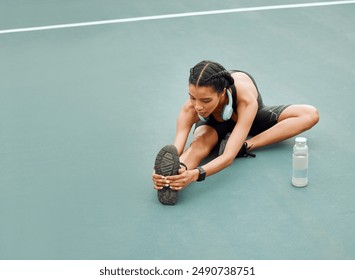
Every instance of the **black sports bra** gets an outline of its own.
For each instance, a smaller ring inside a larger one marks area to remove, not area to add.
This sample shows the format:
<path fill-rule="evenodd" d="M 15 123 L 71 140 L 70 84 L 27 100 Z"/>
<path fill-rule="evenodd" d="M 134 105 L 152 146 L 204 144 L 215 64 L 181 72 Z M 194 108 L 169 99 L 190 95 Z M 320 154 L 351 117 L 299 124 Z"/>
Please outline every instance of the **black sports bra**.
<path fill-rule="evenodd" d="M 239 70 L 229 70 L 229 72 L 230 74 L 235 73 L 243 73 L 247 75 L 252 81 L 254 85 L 256 88 L 258 95 L 257 102 L 258 100 L 258 105 L 260 108 L 263 104 L 263 102 L 260 94 L 256 83 L 253 77 L 247 72 Z M 231 87 L 233 102 L 233 111 L 236 112 L 237 112 L 237 90 L 235 84 Z"/>

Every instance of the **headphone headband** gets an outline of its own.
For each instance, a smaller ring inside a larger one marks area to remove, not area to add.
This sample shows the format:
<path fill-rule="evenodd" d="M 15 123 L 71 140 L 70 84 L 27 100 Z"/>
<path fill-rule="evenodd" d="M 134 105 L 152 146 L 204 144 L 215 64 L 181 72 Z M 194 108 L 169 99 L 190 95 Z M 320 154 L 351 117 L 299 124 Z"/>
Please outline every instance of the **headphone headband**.
<path fill-rule="evenodd" d="M 228 104 L 224 106 L 221 117 L 226 121 L 230 119 L 233 113 L 233 99 L 231 93 L 229 89 L 226 89 L 227 94 L 228 98 Z"/>

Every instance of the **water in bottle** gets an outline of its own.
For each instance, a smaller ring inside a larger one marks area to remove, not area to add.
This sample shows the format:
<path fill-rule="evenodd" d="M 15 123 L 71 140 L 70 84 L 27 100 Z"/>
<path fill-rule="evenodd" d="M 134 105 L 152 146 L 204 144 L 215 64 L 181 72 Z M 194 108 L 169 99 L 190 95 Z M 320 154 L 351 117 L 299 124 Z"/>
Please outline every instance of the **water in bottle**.
<path fill-rule="evenodd" d="M 293 166 L 292 179 L 292 185 L 296 187 L 303 187 L 307 186 L 308 182 L 308 152 L 307 139 L 303 137 L 297 137 L 295 140 L 295 144 L 293 150 L 293 161 L 292 168 Z"/>

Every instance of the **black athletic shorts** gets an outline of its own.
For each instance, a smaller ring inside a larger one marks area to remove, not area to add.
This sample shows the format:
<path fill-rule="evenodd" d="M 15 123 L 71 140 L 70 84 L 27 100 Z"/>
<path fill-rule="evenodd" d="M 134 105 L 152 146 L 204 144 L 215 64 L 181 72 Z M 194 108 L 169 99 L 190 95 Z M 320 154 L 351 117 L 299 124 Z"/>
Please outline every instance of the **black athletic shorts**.
<path fill-rule="evenodd" d="M 267 106 L 263 105 L 258 107 L 259 108 L 248 135 L 253 136 L 257 135 L 270 128 L 276 124 L 280 115 L 289 105 Z M 227 121 L 219 122 L 211 115 L 207 121 L 198 121 L 195 125 L 195 129 L 200 126 L 204 125 L 208 125 L 214 128 L 218 135 L 218 140 L 219 142 L 223 140 L 228 132 L 232 132 L 234 128 L 236 123 L 231 119 Z"/>

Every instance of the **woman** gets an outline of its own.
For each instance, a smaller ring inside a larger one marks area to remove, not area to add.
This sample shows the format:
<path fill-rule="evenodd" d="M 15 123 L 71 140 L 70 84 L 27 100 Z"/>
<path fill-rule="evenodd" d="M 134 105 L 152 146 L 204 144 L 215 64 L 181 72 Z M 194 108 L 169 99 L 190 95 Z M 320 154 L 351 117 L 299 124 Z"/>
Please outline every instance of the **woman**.
<path fill-rule="evenodd" d="M 158 190 L 160 201 L 165 204 L 175 204 L 178 192 L 194 181 L 201 181 L 232 164 L 236 157 L 253 156 L 250 152 L 258 148 L 287 139 L 313 127 L 319 120 L 317 109 L 308 105 L 295 105 L 265 106 L 254 80 L 248 73 L 241 71 L 228 71 L 218 63 L 210 61 L 202 61 L 190 69 L 189 86 L 189 99 L 183 106 L 178 117 L 174 145 L 164 149 L 159 154 L 165 153 L 176 161 L 178 157 L 183 167 L 175 168 L 175 173 L 163 173 L 159 167 L 162 163 L 162 158 L 158 155 L 155 164 L 155 172 L 152 177 L 154 184 L 154 188 Z M 202 166 L 197 166 L 217 145 L 222 143 L 219 156 Z M 184 150 L 190 130 L 195 123 L 195 128 L 192 141 L 188 149 Z M 173 203 L 164 203 L 164 194 L 169 196 L 173 195 Z M 165 175 L 176 174 L 171 176 Z"/>

